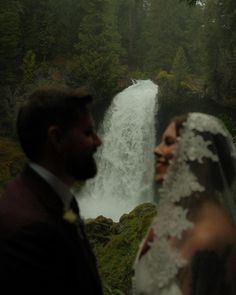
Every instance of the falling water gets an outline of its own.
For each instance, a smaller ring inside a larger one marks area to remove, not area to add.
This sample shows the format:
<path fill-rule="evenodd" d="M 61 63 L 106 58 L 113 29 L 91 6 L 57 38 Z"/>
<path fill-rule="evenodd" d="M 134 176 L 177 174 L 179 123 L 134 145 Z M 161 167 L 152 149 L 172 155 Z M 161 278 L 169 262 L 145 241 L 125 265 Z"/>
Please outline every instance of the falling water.
<path fill-rule="evenodd" d="M 121 215 L 129 212 L 137 205 L 144 202 L 152 201 L 153 197 L 153 190 L 152 183 L 154 171 L 154 157 L 152 152 L 155 142 L 155 132 L 154 119 L 156 111 L 156 98 L 158 87 L 151 80 L 138 80 L 131 86 L 127 88 L 114 97 L 113 101 L 105 116 L 104 120 L 99 133 L 103 140 L 103 144 L 97 154 L 96 159 L 98 167 L 98 173 L 95 179 L 88 181 L 78 196 L 82 216 L 86 218 L 93 218 L 101 215 L 112 218 L 114 221 L 118 221 Z"/>

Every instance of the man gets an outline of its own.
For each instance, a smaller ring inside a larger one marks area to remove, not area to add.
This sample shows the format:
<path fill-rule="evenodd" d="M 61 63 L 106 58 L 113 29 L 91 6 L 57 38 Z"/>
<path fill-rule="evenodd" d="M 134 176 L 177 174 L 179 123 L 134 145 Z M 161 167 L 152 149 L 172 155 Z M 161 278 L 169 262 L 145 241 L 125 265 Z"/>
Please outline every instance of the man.
<path fill-rule="evenodd" d="M 94 123 L 88 107 L 93 97 L 79 90 L 75 91 L 64 88 L 43 88 L 35 91 L 29 98 L 26 104 L 20 108 L 17 120 L 17 131 L 22 148 L 29 161 L 29 163 L 23 172 L 7 185 L 6 189 L 0 200 L 0 286 L 3 291 L 5 286 L 9 295 L 13 289 L 23 294 L 55 294 L 59 293 L 72 294 L 101 295 L 102 291 L 101 285 L 97 271 L 95 259 L 84 232 L 83 223 L 80 218 L 77 204 L 69 189 L 78 180 L 84 181 L 95 176 L 96 172 L 96 166 L 93 155 L 102 143 L 94 129 Z"/>

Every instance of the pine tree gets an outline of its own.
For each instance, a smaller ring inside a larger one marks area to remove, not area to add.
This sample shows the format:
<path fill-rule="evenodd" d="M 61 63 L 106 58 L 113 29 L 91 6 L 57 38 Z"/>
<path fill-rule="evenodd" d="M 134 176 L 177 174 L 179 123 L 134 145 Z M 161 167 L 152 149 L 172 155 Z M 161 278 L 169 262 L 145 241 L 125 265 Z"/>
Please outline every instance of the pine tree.
<path fill-rule="evenodd" d="M 175 75 L 176 80 L 180 82 L 185 80 L 187 76 L 189 73 L 189 67 L 187 59 L 184 51 L 182 47 L 179 47 L 177 51 L 176 55 L 174 59 L 171 72 Z"/>
<path fill-rule="evenodd" d="M 74 79 L 79 83 L 88 84 L 96 92 L 98 97 L 103 97 L 115 92 L 117 88 L 118 80 L 123 76 L 123 68 L 121 65 L 120 60 L 122 52 L 119 35 L 117 31 L 114 15 L 114 6 L 112 0 L 89 0 L 91 1 L 81 0 L 81 11 L 82 19 L 78 34 L 78 41 L 75 46 L 77 50 L 77 54 L 74 60 Z"/>
<path fill-rule="evenodd" d="M 28 84 L 33 82 L 34 74 L 34 73 L 36 69 L 36 56 L 34 52 L 30 50 L 28 51 L 27 51 L 23 59 L 23 63 L 22 67 L 23 73 L 23 78 L 22 80 L 23 84 Z"/>
<path fill-rule="evenodd" d="M 21 21 L 22 31 L 22 37 L 21 42 L 24 53 L 31 50 L 35 53 L 39 62 L 45 61 L 55 56 L 55 51 L 54 51 L 56 43 L 55 34 L 56 36 L 57 25 L 54 12 L 53 10 L 50 10 L 49 1 L 47 0 L 39 0 L 35 1 L 29 0 L 20 0 L 22 7 Z"/>
<path fill-rule="evenodd" d="M 147 49 L 145 63 L 145 69 L 152 75 L 157 73 L 161 70 L 171 71 L 173 61 L 178 47 L 189 48 L 191 43 L 190 41 L 193 37 L 190 29 L 192 25 L 192 18 L 196 17 L 193 12 L 194 7 L 190 7 L 185 3 L 180 3 L 175 0 L 150 0 L 146 39 L 147 45 Z"/>
<path fill-rule="evenodd" d="M 78 33 L 78 29 L 80 25 L 81 19 L 80 1 L 76 0 L 48 0 L 48 8 L 54 16 L 53 18 L 55 22 L 56 26 L 54 33 L 55 42 L 56 46 L 53 47 L 54 56 L 62 56 L 69 57 L 76 52 L 75 51 L 74 45 L 77 41 Z"/>
<path fill-rule="evenodd" d="M 121 36 L 122 47 L 126 50 L 127 55 L 125 60 L 127 65 L 132 69 L 141 68 L 143 67 L 143 60 L 145 53 L 145 42 L 143 42 L 145 26 L 147 14 L 146 0 L 117 0 L 117 10 L 118 26 L 119 32 Z"/>
<path fill-rule="evenodd" d="M 211 97 L 220 102 L 223 103 L 236 105 L 236 49 L 236 4 L 235 0 L 228 0 L 224 1 L 220 0 L 215 1 L 211 0 L 206 1 L 205 13 L 204 36 L 204 43 L 203 47 L 206 53 L 205 56 L 206 82 L 208 86 L 208 92 Z"/>
<path fill-rule="evenodd" d="M 16 73 L 15 71 L 18 65 L 19 57 L 21 52 L 19 44 L 20 40 L 20 7 L 16 1 L 1 1 L 0 16 L 0 62 L 1 66 L 0 75 L 0 85 L 11 85 L 15 83 L 16 79 Z"/>

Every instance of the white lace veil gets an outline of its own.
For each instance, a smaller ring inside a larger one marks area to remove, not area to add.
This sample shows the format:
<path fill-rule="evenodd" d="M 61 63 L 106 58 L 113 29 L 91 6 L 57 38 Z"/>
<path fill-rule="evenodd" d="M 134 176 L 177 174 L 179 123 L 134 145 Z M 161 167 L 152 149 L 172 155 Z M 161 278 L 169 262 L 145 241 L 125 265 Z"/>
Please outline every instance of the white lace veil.
<path fill-rule="evenodd" d="M 160 200 L 157 207 L 158 214 L 152 225 L 155 233 L 155 238 L 151 245 L 150 250 L 139 261 L 139 252 L 134 266 L 136 285 L 145 280 L 145 292 L 136 294 L 167 294 L 163 290 L 170 288 L 173 283 L 180 268 L 186 263 L 174 248 L 170 246 L 168 240 L 171 236 L 180 240 L 182 232 L 193 227 L 192 223 L 188 218 L 188 209 L 203 198 L 213 198 L 222 205 L 231 217 L 233 223 L 236 224 L 236 150 L 229 133 L 220 120 L 212 116 L 199 113 L 190 113 L 179 132 L 180 134 L 177 139 L 177 147 L 160 190 Z M 142 264 L 146 271 L 140 273 L 140 264 Z M 142 285 L 137 287 L 142 290 Z"/>

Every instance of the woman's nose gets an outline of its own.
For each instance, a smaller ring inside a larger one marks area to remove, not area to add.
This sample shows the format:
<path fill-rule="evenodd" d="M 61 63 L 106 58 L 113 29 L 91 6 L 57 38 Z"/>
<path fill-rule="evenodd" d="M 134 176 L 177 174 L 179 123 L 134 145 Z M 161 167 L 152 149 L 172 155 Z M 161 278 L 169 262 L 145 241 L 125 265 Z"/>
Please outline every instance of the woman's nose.
<path fill-rule="evenodd" d="M 160 144 L 156 146 L 153 151 L 156 156 L 158 156 L 162 155 L 161 144 Z"/>

